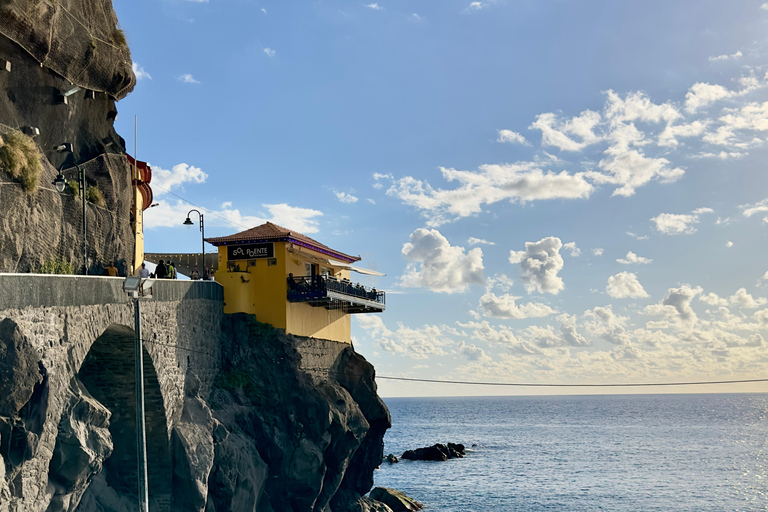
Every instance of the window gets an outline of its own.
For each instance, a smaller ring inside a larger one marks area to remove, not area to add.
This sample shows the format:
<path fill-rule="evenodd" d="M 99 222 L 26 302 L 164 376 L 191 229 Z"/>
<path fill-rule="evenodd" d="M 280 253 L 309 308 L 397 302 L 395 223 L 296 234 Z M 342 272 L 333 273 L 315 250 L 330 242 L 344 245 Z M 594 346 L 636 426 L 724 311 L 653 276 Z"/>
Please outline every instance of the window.
<path fill-rule="evenodd" d="M 267 265 L 269 266 L 273 266 L 277 265 L 277 259 L 275 258 L 271 258 L 267 259 Z"/>

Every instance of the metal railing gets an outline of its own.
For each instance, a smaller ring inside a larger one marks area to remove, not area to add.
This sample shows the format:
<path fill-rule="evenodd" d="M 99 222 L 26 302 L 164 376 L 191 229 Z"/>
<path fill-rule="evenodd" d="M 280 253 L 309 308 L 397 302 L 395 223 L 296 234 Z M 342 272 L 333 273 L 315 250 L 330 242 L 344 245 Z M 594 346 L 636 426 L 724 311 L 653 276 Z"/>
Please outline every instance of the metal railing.
<path fill-rule="evenodd" d="M 380 304 L 385 306 L 385 292 L 364 286 L 358 283 L 353 283 L 347 280 L 339 280 L 331 276 L 320 275 L 295 277 L 291 276 L 287 277 L 288 287 L 288 299 L 292 300 L 302 301 L 311 300 L 315 298 L 324 298 L 328 296 L 328 292 L 332 292 Z"/>

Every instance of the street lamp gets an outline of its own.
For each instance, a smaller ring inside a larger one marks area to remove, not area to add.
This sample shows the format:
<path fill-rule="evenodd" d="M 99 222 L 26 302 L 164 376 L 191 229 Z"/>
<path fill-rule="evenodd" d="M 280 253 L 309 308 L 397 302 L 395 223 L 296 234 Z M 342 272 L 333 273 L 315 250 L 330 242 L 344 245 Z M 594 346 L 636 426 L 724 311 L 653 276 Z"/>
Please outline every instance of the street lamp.
<path fill-rule="evenodd" d="M 197 213 L 199 217 L 199 222 L 202 239 L 201 245 L 202 249 L 202 264 L 204 268 L 205 266 L 204 231 L 204 218 L 202 213 L 195 209 L 188 211 L 187 217 L 183 224 L 188 228 L 192 227 L 194 224 L 190 218 L 190 214 L 193 212 Z"/>
<path fill-rule="evenodd" d="M 82 197 L 82 215 L 83 237 L 82 243 L 83 271 L 84 275 L 88 275 L 87 250 L 87 233 L 86 200 L 86 190 L 85 171 L 75 162 L 74 164 L 60 168 L 56 177 L 52 183 L 59 193 L 63 193 L 66 186 L 66 181 L 63 174 L 65 170 L 71 169 L 73 167 L 77 170 L 78 176 L 78 181 L 80 188 L 80 193 Z M 62 143 L 54 148 L 57 152 L 72 154 L 72 143 Z"/>
<path fill-rule="evenodd" d="M 146 435 L 144 389 L 143 356 L 143 345 L 141 329 L 140 299 L 152 299 L 152 290 L 155 280 L 137 277 L 126 277 L 122 288 L 134 302 L 135 340 L 135 372 L 137 443 L 138 477 L 138 488 L 139 508 L 141 512 L 149 512 L 147 456 L 146 449 Z"/>

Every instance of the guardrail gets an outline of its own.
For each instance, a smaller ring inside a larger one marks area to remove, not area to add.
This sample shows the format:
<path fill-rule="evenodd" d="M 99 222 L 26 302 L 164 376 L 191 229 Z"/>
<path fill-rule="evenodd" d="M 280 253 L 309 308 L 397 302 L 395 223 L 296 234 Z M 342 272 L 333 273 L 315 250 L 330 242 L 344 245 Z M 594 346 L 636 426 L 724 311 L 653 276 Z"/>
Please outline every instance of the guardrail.
<path fill-rule="evenodd" d="M 295 277 L 291 276 L 287 277 L 288 285 L 288 300 L 299 301 L 308 301 L 317 298 L 326 298 L 329 291 L 355 298 L 383 305 L 386 304 L 385 292 L 364 286 L 358 283 L 353 283 L 347 280 L 339 280 L 331 276 L 320 275 Z"/>

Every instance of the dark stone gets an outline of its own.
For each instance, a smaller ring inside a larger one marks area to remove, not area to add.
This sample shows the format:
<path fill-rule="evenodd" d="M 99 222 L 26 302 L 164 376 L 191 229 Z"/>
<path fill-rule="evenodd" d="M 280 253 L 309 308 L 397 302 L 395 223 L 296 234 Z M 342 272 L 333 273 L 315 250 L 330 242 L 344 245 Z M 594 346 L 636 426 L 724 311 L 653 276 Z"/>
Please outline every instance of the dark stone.
<path fill-rule="evenodd" d="M 408 512 L 421 510 L 424 505 L 409 497 L 400 491 L 393 489 L 381 487 L 376 487 L 369 494 L 370 499 L 384 503 L 391 508 L 393 512 Z"/>
<path fill-rule="evenodd" d="M 0 416 L 11 417 L 18 413 L 21 409 L 31 398 L 35 387 L 43 380 L 38 365 L 41 358 L 28 340 L 20 331 L 17 324 L 9 318 L 0 321 Z"/>
<path fill-rule="evenodd" d="M 395 455 L 391 454 L 389 454 L 384 460 L 389 463 L 392 464 L 397 463 L 400 461 L 399 460 Z"/>
<path fill-rule="evenodd" d="M 460 444 L 449 443 L 445 445 L 439 443 L 429 447 L 425 447 L 412 450 L 408 450 L 404 452 L 401 458 L 408 460 L 435 461 L 444 461 L 453 458 L 460 458 L 465 456 L 465 449 L 464 445 Z"/>

